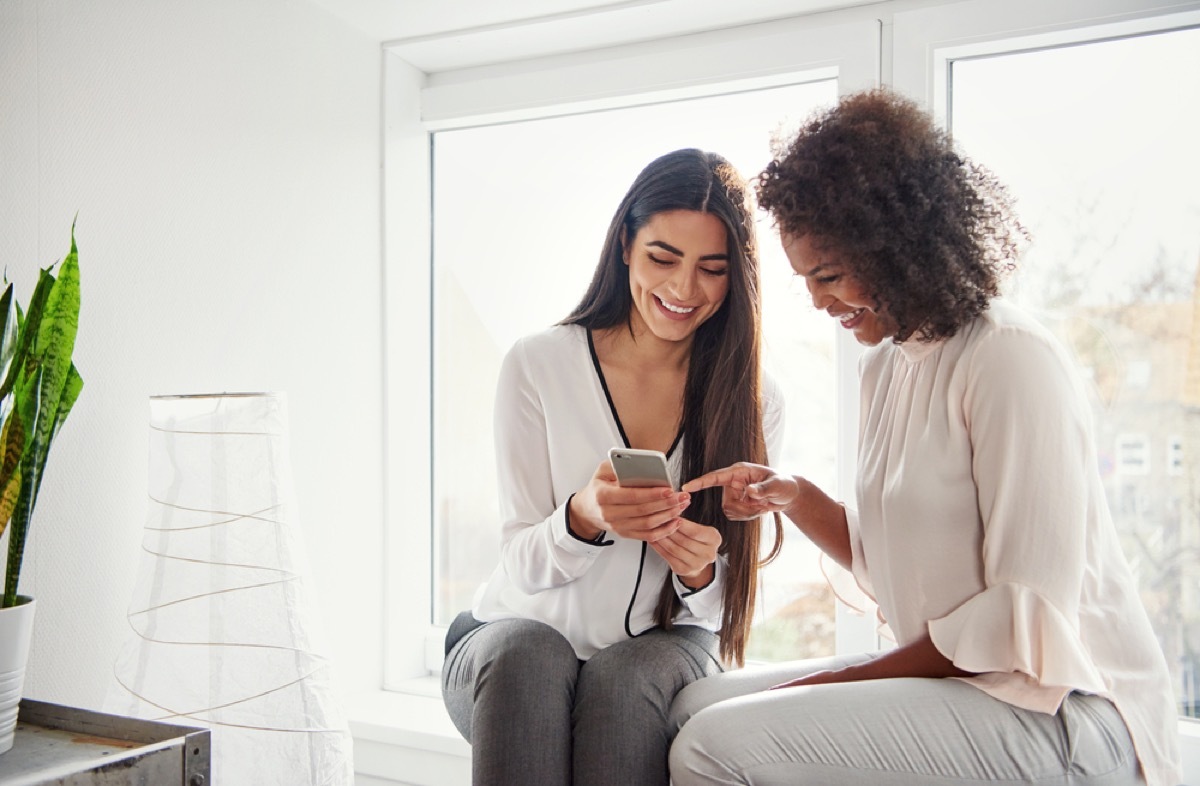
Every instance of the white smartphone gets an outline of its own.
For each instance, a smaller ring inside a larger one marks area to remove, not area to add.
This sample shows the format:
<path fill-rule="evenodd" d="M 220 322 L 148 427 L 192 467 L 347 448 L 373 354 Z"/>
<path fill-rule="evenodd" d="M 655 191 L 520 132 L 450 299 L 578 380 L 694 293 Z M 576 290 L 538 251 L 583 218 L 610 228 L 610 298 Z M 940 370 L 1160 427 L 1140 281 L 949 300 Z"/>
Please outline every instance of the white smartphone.
<path fill-rule="evenodd" d="M 609 457 L 620 486 L 628 487 L 658 487 L 663 486 L 675 488 L 669 472 L 666 457 L 661 451 L 613 447 L 609 452 Z"/>

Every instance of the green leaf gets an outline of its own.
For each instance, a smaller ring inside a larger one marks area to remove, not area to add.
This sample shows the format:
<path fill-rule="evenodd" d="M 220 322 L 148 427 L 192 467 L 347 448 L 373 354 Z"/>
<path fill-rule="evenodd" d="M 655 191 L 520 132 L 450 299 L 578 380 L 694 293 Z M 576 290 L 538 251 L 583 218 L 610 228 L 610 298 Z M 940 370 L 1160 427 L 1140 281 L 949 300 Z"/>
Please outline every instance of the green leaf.
<path fill-rule="evenodd" d="M 0 444 L 3 458 L 0 464 L 0 536 L 4 532 L 15 508 L 20 487 L 20 476 L 17 470 L 24 451 L 25 439 L 24 429 L 18 412 L 14 411 L 10 417 L 6 419 L 0 432 Z"/>
<path fill-rule="evenodd" d="M 17 345 L 19 319 L 13 293 L 13 284 L 9 283 L 0 299 L 0 371 L 0 377 L 7 376 L 8 367 L 16 351 Z"/>
<path fill-rule="evenodd" d="M 0 301 L 0 379 L 6 377 L 16 352 L 19 334 L 19 327 L 22 317 L 19 304 L 16 303 L 13 294 L 13 285 L 9 282 Z M 10 396 L 2 396 L 0 400 L 0 421 L 5 421 L 12 404 Z M 3 528 L 3 523 L 0 523 L 0 532 Z"/>
<path fill-rule="evenodd" d="M 47 391 L 45 395 L 56 404 L 67 377 L 77 333 L 80 304 L 80 280 L 76 245 L 72 235 L 71 251 L 60 267 L 58 276 L 47 296 L 32 355 L 45 367 L 46 378 L 43 383 Z"/>
<path fill-rule="evenodd" d="M 69 369 L 67 379 L 62 392 L 55 415 L 55 423 L 51 438 L 55 437 L 69 414 L 83 388 L 84 382 L 73 362 Z"/>
<path fill-rule="evenodd" d="M 39 463 L 33 449 L 35 445 L 27 444 L 19 466 L 20 486 L 18 497 L 9 526 L 9 543 L 4 595 L 0 607 L 9 607 L 15 604 L 23 553 L 29 525 L 36 502 Z M 17 377 L 14 387 L 15 408 L 14 413 L 25 424 L 35 423 L 38 418 L 38 409 L 42 396 L 42 368 L 35 364 L 23 368 Z M 26 435 L 28 441 L 30 431 L 27 426 Z"/>
<path fill-rule="evenodd" d="M 4 486 L 0 488 L 0 513 L 3 517 L 0 521 L 0 536 L 2 536 L 12 515 L 13 510 L 19 497 L 21 479 L 19 475 L 13 475 Z"/>
<path fill-rule="evenodd" d="M 7 528 L 9 550 L 1 608 L 14 605 L 24 548 L 51 444 L 83 389 L 83 380 L 72 360 L 80 312 L 80 279 L 73 223 L 70 252 L 53 275 L 53 267 L 42 270 L 27 310 L 13 300 L 10 289 L 0 297 L 0 368 L 4 369 L 0 386 L 0 452 L 0 534 Z"/>
<path fill-rule="evenodd" d="M 32 422 L 27 457 L 30 472 L 23 472 L 22 483 L 35 502 L 40 485 L 51 441 L 59 423 L 58 412 L 72 367 L 72 354 L 77 333 L 80 304 L 80 280 L 76 245 L 72 234 L 71 251 L 61 265 L 58 276 L 46 299 L 34 346 L 31 350 L 29 362 L 38 364 L 41 376 L 36 420 Z M 75 398 L 68 396 L 72 405 Z"/>
<path fill-rule="evenodd" d="M 56 280 L 48 268 L 41 271 L 27 310 L 19 318 L 20 327 L 18 340 L 13 360 L 3 381 L 0 385 L 0 397 L 5 397 L 12 391 L 18 375 L 27 361 L 41 322 L 44 308 Z"/>

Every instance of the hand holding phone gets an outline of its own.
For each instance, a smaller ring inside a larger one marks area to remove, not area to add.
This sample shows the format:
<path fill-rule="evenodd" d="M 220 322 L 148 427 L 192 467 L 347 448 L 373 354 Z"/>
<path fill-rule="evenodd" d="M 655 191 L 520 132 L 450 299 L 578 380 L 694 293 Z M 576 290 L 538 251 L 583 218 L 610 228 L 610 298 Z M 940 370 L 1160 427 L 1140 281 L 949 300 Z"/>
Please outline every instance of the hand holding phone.
<path fill-rule="evenodd" d="M 678 493 L 672 482 L 665 456 L 660 452 L 613 447 L 609 454 L 609 461 L 601 462 L 590 482 L 571 497 L 568 512 L 571 529 L 578 536 L 588 541 L 603 529 L 622 537 L 652 542 L 668 535 L 679 527 L 678 518 L 689 503 L 689 495 Z"/>
<path fill-rule="evenodd" d="M 667 487 L 677 490 L 671 478 L 666 458 L 662 451 L 614 447 L 609 452 L 609 457 L 619 485 L 626 487 Z"/>

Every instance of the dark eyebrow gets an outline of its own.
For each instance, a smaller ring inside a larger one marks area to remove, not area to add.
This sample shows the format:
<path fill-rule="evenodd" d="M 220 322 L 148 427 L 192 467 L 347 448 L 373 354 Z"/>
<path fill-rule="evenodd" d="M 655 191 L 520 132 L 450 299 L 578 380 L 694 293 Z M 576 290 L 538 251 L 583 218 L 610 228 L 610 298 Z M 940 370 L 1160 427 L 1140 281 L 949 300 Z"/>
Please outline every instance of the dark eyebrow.
<path fill-rule="evenodd" d="M 656 240 L 649 242 L 645 245 L 649 246 L 662 248 L 672 254 L 680 257 L 684 256 L 684 252 L 662 241 Z M 728 255 L 724 253 L 706 255 L 701 257 L 699 261 L 728 261 Z"/>
<path fill-rule="evenodd" d="M 805 273 L 801 273 L 802 277 L 809 278 L 813 277 L 823 272 L 828 268 L 836 268 L 841 266 L 837 263 L 824 263 L 816 266 Z"/>

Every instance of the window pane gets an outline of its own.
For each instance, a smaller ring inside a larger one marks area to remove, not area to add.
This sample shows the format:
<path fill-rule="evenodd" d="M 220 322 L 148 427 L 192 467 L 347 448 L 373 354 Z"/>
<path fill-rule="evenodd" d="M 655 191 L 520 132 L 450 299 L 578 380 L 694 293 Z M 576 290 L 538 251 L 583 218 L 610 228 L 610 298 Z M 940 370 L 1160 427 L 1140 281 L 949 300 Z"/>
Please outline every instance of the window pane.
<path fill-rule="evenodd" d="M 952 130 L 969 156 L 991 168 L 1015 193 L 1019 214 L 1036 239 L 1013 286 L 1013 297 L 1034 308 L 1073 349 L 1090 383 L 1097 429 L 1098 457 L 1113 514 L 1174 680 L 1182 714 L 1196 716 L 1200 618 L 1198 548 L 1200 544 L 1200 477 L 1186 447 L 1200 437 L 1200 295 L 1196 286 L 1200 248 L 1200 144 L 1200 31 L 1195 29 L 954 63 L 952 74 Z"/>
<path fill-rule="evenodd" d="M 551 326 L 570 312 L 589 283 L 611 215 L 638 172 L 655 157 L 679 147 L 698 147 L 723 154 L 747 177 L 755 176 L 769 160 L 772 133 L 793 128 L 813 110 L 836 101 L 836 81 L 826 81 L 603 112 L 440 132 L 434 136 L 434 451 L 435 621 L 444 624 L 470 605 L 474 591 L 497 564 L 499 530 L 492 436 L 492 400 L 500 360 L 517 337 Z M 792 274 L 767 217 L 760 214 L 759 234 L 764 282 L 764 328 L 768 367 L 788 398 L 788 439 L 778 463 L 832 489 L 834 478 L 833 328 L 789 284 Z M 760 624 L 751 643 L 751 657 L 770 658 L 832 653 L 833 600 L 825 593 L 813 548 L 791 527 L 788 548 L 766 575 Z"/>

